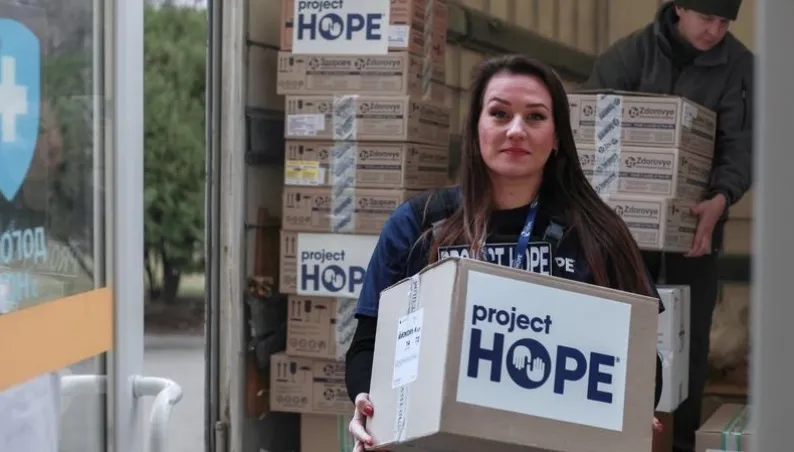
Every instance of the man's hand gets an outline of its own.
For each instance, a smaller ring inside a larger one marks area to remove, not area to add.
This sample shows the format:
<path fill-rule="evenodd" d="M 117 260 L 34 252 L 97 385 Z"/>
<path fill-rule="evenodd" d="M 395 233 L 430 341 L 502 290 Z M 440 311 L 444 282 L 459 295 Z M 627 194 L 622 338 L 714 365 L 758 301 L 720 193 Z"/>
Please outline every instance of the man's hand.
<path fill-rule="evenodd" d="M 724 195 L 719 194 L 708 200 L 702 201 L 691 209 L 691 213 L 698 218 L 697 226 L 690 251 L 685 255 L 688 257 L 696 257 L 705 255 L 711 251 L 712 243 L 712 236 L 717 223 L 727 206 L 727 201 Z"/>

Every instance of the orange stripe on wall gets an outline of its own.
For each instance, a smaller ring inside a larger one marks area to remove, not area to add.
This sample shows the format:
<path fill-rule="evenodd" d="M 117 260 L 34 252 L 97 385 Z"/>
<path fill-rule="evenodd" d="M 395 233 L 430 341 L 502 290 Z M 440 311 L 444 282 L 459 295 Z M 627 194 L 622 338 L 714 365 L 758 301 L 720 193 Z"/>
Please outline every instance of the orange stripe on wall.
<path fill-rule="evenodd" d="M 16 385 L 43 373 L 57 370 L 111 349 L 113 341 L 113 298 L 111 288 L 102 288 L 47 302 L 0 316 L 0 390 Z"/>

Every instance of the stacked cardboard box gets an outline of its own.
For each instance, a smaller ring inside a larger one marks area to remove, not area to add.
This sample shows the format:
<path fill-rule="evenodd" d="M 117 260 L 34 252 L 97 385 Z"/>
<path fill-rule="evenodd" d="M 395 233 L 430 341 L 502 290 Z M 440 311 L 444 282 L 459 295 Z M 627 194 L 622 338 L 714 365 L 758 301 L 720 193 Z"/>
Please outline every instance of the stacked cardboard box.
<path fill-rule="evenodd" d="M 293 53 L 294 0 L 284 0 L 281 51 L 278 58 L 277 93 L 286 96 L 286 140 L 282 222 L 280 291 L 289 295 L 287 352 L 273 357 L 271 409 L 303 413 L 302 430 L 338 432 L 339 415 L 350 415 L 353 408 L 345 389 L 343 360 L 356 326 L 353 313 L 371 254 L 385 221 L 400 204 L 423 190 L 448 184 L 450 111 L 444 106 L 446 98 L 444 47 L 446 42 L 447 10 L 446 0 L 390 0 L 389 52 L 385 54 L 349 53 Z M 305 442 L 303 452 L 312 452 L 311 442 Z M 325 447 L 333 438 L 313 443 Z"/>
<path fill-rule="evenodd" d="M 673 413 L 678 406 L 688 398 L 689 360 L 690 336 L 689 332 L 690 316 L 690 286 L 659 286 L 658 291 L 666 309 L 659 317 L 658 334 L 658 349 L 662 359 L 663 391 L 657 410 L 663 413 Z"/>
<path fill-rule="evenodd" d="M 753 451 L 749 445 L 750 437 L 753 433 L 754 429 L 751 423 L 749 410 L 747 405 L 727 403 L 720 406 L 708 419 L 696 433 L 696 452 L 703 452 Z"/>
<path fill-rule="evenodd" d="M 569 98 L 573 130 L 582 167 L 592 184 L 603 198 L 627 223 L 640 248 L 650 250 L 684 252 L 690 249 L 697 220 L 689 211 L 702 197 L 709 181 L 712 163 L 716 128 L 716 114 L 692 102 L 678 97 L 611 92 L 570 94 Z"/>

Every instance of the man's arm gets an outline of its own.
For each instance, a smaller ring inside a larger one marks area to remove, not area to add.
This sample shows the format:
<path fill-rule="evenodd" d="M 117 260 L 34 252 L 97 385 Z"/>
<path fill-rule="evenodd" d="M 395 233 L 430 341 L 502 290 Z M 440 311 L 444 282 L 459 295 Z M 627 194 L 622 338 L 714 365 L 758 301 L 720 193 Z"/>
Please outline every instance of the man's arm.
<path fill-rule="evenodd" d="M 745 56 L 731 66 L 732 73 L 727 90 L 723 97 L 717 110 L 718 115 L 714 161 L 709 190 L 709 197 L 723 193 L 729 206 L 737 202 L 751 186 L 752 178 L 753 72 L 753 56 L 748 51 Z"/>
<path fill-rule="evenodd" d="M 641 74 L 641 68 L 642 56 L 640 50 L 640 44 L 641 34 L 636 33 L 618 40 L 597 57 L 588 79 L 581 87 L 585 89 L 609 89 L 631 91 L 638 85 Z"/>

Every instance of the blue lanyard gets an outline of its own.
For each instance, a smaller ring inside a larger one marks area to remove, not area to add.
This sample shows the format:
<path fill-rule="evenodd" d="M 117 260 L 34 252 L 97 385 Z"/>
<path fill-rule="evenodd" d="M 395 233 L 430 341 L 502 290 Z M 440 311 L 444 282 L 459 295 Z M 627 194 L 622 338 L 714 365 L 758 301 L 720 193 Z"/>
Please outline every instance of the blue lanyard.
<path fill-rule="evenodd" d="M 512 268 L 520 268 L 525 261 L 530 239 L 538 209 L 538 201 L 537 199 L 531 203 L 527 216 L 526 222 L 520 234 L 515 248 L 514 257 Z"/>

